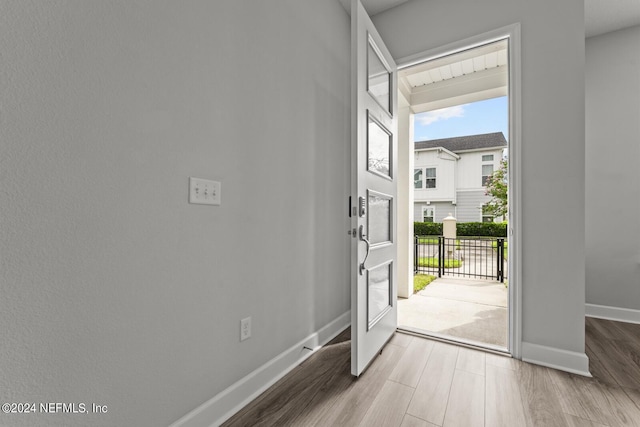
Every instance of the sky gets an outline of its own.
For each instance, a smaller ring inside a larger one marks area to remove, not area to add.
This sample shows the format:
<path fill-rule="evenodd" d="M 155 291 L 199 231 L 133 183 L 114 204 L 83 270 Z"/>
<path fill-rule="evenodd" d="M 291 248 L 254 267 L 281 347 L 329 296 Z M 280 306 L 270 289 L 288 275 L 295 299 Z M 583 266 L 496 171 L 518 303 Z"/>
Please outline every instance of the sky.
<path fill-rule="evenodd" d="M 414 141 L 420 141 L 444 138 L 496 132 L 502 132 L 508 141 L 508 105 L 507 96 L 501 97 L 432 111 L 415 115 L 414 122 Z"/>

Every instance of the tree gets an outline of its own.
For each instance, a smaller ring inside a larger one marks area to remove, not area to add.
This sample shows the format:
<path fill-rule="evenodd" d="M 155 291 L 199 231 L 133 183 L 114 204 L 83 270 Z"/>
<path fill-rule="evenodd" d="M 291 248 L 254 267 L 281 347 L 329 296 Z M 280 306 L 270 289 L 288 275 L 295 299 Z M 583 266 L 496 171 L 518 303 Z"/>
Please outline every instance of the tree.
<path fill-rule="evenodd" d="M 487 180 L 485 194 L 491 196 L 492 200 L 486 204 L 484 210 L 486 212 L 495 216 L 506 216 L 508 212 L 508 160 L 506 159 L 501 160 L 499 169 L 494 172 Z"/>

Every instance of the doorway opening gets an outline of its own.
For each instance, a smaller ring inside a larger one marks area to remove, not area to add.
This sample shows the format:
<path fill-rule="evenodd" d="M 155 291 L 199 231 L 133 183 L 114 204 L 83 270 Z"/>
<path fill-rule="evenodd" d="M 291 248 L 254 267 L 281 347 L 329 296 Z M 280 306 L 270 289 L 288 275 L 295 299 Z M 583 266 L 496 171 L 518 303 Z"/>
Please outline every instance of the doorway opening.
<path fill-rule="evenodd" d="M 407 256 L 412 260 L 407 287 L 398 291 L 398 329 L 506 353 L 512 353 L 514 314 L 510 303 L 515 297 L 509 272 L 512 265 L 513 205 L 509 197 L 512 193 L 510 156 L 513 136 L 513 91 L 510 87 L 510 51 L 511 38 L 507 35 L 464 46 L 405 65 L 398 73 L 398 96 L 401 113 L 399 120 L 399 136 L 408 140 L 407 167 L 414 179 L 408 179 L 408 227 Z"/>

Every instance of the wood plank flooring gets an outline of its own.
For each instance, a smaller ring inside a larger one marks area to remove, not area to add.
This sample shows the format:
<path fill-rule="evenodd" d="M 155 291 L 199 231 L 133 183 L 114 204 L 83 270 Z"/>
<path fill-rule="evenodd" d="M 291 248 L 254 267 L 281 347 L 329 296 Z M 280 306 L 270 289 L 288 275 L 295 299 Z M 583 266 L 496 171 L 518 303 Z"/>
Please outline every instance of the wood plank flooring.
<path fill-rule="evenodd" d="M 586 318 L 586 347 L 593 379 L 525 363 L 505 357 L 408 335 L 396 334 L 363 375 L 357 379 L 350 376 L 350 352 L 349 329 L 341 334 L 225 423 L 224 426 L 314 426 L 453 427 L 457 426 L 564 427 L 640 426 L 640 325 Z"/>

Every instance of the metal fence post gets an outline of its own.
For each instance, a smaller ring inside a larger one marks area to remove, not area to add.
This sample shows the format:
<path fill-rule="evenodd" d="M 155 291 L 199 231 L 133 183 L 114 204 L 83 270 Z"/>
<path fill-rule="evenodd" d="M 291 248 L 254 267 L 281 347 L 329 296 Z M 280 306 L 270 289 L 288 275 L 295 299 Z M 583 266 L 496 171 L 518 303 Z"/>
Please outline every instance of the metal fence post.
<path fill-rule="evenodd" d="M 418 274 L 418 266 L 419 265 L 418 250 L 419 238 L 416 234 L 414 237 L 414 274 Z"/>
<path fill-rule="evenodd" d="M 445 249 L 444 240 L 444 236 L 439 236 L 438 239 L 438 277 L 442 277 L 442 275 L 444 272 L 444 259 Z"/>
<path fill-rule="evenodd" d="M 497 238 L 497 271 L 498 275 L 497 279 L 504 284 L 504 238 Z"/>

